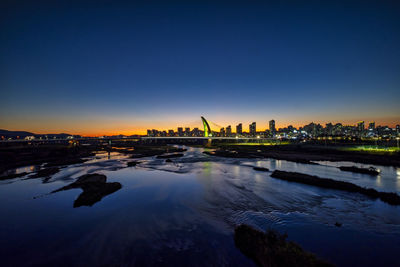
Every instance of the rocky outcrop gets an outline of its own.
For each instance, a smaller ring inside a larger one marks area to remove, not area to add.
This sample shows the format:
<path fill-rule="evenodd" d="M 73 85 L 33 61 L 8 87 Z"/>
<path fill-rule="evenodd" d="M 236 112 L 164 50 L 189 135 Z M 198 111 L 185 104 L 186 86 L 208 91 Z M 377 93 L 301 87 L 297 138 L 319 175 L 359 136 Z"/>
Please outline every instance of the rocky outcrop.
<path fill-rule="evenodd" d="M 254 261 L 259 266 L 265 267 L 296 266 L 334 266 L 319 259 L 313 254 L 303 250 L 299 245 L 293 242 L 286 241 L 287 235 L 282 235 L 275 231 L 269 230 L 265 233 L 257 230 L 247 225 L 241 225 L 235 228 L 234 239 L 236 247 L 245 255 Z"/>
<path fill-rule="evenodd" d="M 290 172 L 275 170 L 271 175 L 271 177 L 276 178 L 283 180 L 294 182 L 326 188 L 340 190 L 350 192 L 360 193 L 374 199 L 378 198 L 387 203 L 393 205 L 400 205 L 400 196 L 395 193 L 381 192 L 371 188 L 364 188 L 359 186 L 352 183 L 325 178 L 321 178 L 317 176 L 313 176 L 305 174 L 294 172 Z"/>
<path fill-rule="evenodd" d="M 41 169 L 34 174 L 29 177 L 29 178 L 33 178 L 48 177 L 54 174 L 59 172 L 60 169 L 57 167 L 53 167 L 51 168 L 47 168 Z"/>
<path fill-rule="evenodd" d="M 52 192 L 53 193 L 76 188 L 81 188 L 83 191 L 74 202 L 74 208 L 82 206 L 91 206 L 100 201 L 105 196 L 113 193 L 117 191 L 122 187 L 120 183 L 116 182 L 108 183 L 106 182 L 107 178 L 105 175 L 94 173 L 96 174 L 87 174 L 80 177 L 74 182 L 69 185 L 63 187 Z"/>

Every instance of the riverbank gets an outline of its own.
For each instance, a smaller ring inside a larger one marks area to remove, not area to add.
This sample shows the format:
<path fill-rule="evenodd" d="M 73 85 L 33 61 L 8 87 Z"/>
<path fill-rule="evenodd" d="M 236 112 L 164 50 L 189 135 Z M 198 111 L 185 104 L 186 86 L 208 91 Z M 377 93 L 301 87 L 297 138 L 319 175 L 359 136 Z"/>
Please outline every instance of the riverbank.
<path fill-rule="evenodd" d="M 132 158 L 139 158 L 155 156 L 160 156 L 166 154 L 166 158 L 170 157 L 183 156 L 184 149 L 166 145 L 144 145 L 120 144 L 117 146 L 102 145 L 82 146 L 72 146 L 60 144 L 52 144 L 54 145 L 31 146 L 27 146 L 5 147 L 0 149 L 0 180 L 12 179 L 23 176 L 28 173 L 22 174 L 13 172 L 16 168 L 28 166 L 35 166 L 32 172 L 37 174 L 30 177 L 40 177 L 47 176 L 47 170 L 75 164 L 83 163 L 96 154 L 100 152 L 116 152 L 127 155 Z"/>
<path fill-rule="evenodd" d="M 307 164 L 316 164 L 315 161 L 330 161 L 334 162 L 347 161 L 366 164 L 372 164 L 386 166 L 400 167 L 400 153 L 374 153 L 363 151 L 359 151 L 345 150 L 340 147 L 327 147 L 318 145 L 314 146 L 300 145 L 286 145 L 264 146 L 254 146 L 237 145 L 233 146 L 215 146 L 215 151 L 209 152 L 205 152 L 210 155 L 223 157 L 238 158 L 269 158 Z"/>

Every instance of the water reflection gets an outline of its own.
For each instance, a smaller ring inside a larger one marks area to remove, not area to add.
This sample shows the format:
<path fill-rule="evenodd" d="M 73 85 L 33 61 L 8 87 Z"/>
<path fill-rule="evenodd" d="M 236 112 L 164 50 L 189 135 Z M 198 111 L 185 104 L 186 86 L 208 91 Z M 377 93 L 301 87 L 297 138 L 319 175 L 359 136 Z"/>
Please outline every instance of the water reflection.
<path fill-rule="evenodd" d="M 220 158 L 203 154 L 201 148 L 190 148 L 182 158 L 175 159 L 171 164 L 156 158 L 143 158 L 136 167 L 125 168 L 129 159 L 121 154 L 103 153 L 82 164 L 64 168 L 45 184 L 35 180 L 24 180 L 9 184 L 0 185 L 0 212 L 5 218 L 0 227 L 0 257 L 10 265 L 24 265 L 25 261 L 36 265 L 55 265 L 60 262 L 71 265 L 81 264 L 90 265 L 164 265 L 168 263 L 176 265 L 227 265 L 233 266 L 253 264 L 235 248 L 232 236 L 233 227 L 241 223 L 249 224 L 260 229 L 270 227 L 289 233 L 289 239 L 293 240 L 320 256 L 338 265 L 348 264 L 349 259 L 361 264 L 377 265 L 383 261 L 389 265 L 400 265 L 397 253 L 400 249 L 400 208 L 367 198 L 361 195 L 297 184 L 269 178 L 270 172 L 256 172 L 252 166 L 300 172 L 349 182 L 383 191 L 400 192 L 400 169 L 378 166 L 383 172 L 376 179 L 366 175 L 340 171 L 335 164 L 312 165 L 269 159 L 238 159 Z M 92 185 L 86 188 L 76 183 L 83 174 L 103 173 L 107 178 L 98 188 Z M 111 193 L 105 184 L 122 185 Z M 73 200 L 75 206 L 94 205 L 73 210 L 71 204 Z M 87 197 L 92 189 L 101 193 Z M 339 228 L 334 226 L 335 221 L 344 224 Z M 44 197 L 33 199 L 37 194 Z M 54 190 L 58 193 L 46 195 Z"/>

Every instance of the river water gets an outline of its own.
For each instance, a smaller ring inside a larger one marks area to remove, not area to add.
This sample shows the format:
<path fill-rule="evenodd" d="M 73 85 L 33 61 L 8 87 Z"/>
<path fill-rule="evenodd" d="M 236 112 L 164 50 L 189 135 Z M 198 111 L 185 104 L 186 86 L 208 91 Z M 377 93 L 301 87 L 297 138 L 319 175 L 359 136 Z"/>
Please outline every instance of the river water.
<path fill-rule="evenodd" d="M 127 162 L 132 160 L 118 153 L 101 154 L 84 163 L 62 168 L 60 172 L 45 180 L 20 178 L 0 182 L 0 254 L 2 266 L 188 266 L 255 266 L 234 245 L 233 230 L 236 225 L 245 223 L 262 230 L 271 228 L 288 234 L 288 239 L 300 244 L 303 248 L 338 266 L 400 266 L 400 208 L 357 194 L 325 189 L 278 180 L 270 177 L 271 172 L 261 172 L 253 170 L 253 166 L 267 167 L 271 170 L 293 171 L 346 181 L 383 191 L 400 193 L 400 168 L 374 166 L 382 171 L 378 177 L 341 171 L 336 167 L 344 165 L 364 166 L 347 162 L 338 163 L 321 162 L 317 165 L 303 164 L 271 159 L 235 159 L 215 157 L 203 154 L 204 149 L 187 147 L 184 157 L 175 159 L 169 163 L 154 157 L 139 159 L 141 163 L 134 167 L 126 167 Z M 107 176 L 107 182 L 119 182 L 123 188 L 104 197 L 92 206 L 73 207 L 73 202 L 83 190 L 75 189 L 48 194 L 52 191 L 69 184 L 78 177 L 88 173 L 100 173 Z M 341 227 L 334 226 L 336 222 L 342 223 Z M 28 166 L 23 171 L 33 169 Z"/>

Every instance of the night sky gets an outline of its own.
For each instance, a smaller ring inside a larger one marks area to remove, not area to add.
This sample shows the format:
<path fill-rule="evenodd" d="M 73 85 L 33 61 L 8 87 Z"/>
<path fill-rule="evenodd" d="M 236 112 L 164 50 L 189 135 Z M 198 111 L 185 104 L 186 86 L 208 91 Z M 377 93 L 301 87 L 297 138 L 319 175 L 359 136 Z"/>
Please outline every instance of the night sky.
<path fill-rule="evenodd" d="M 128 4 L 115 1 L 48 1 L 0 1 L 0 128 L 11 130 L 26 130 L 38 133 L 61 132 L 90 135 L 143 133 L 147 128 L 174 129 L 178 126 L 201 127 L 200 115 L 221 126 L 242 122 L 247 131 L 247 124 L 256 120 L 258 129 L 266 129 L 269 119 L 275 119 L 278 127 L 292 125 L 297 126 L 311 122 L 341 122 L 353 124 L 360 120 L 375 120 L 378 124 L 394 126 L 400 122 L 400 1 L 318 1 L 299 4 L 304 1 L 274 1 L 270 3 L 254 1 L 232 2 L 190 1 L 180 2 L 168 1 L 158 2 L 146 1 Z"/>

